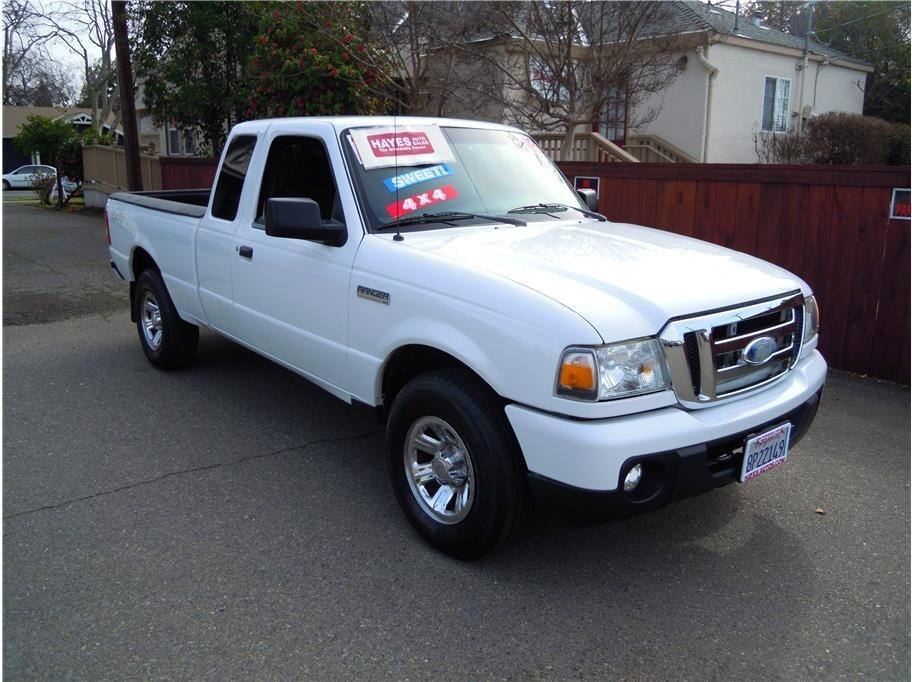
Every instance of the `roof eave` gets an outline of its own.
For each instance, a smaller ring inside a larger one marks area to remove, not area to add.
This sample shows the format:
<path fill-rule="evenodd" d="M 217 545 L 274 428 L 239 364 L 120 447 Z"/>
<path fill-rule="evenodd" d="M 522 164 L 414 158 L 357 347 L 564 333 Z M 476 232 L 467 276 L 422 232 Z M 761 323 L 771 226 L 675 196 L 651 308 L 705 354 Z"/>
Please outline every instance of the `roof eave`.
<path fill-rule="evenodd" d="M 757 50 L 799 58 L 803 57 L 803 50 L 773 43 L 762 41 L 745 36 L 720 33 L 715 32 L 710 39 L 712 43 L 725 43 Z M 839 63 L 837 65 L 871 74 L 875 69 L 874 65 L 849 56 L 839 56 L 829 55 L 814 51 L 812 46 L 809 53 L 809 59 L 818 62 Z"/>

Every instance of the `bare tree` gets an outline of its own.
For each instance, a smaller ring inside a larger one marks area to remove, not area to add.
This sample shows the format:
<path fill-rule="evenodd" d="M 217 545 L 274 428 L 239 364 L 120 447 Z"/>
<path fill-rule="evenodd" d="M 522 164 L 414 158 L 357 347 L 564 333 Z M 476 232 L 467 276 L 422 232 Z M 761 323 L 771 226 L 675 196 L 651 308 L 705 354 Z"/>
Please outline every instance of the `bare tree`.
<path fill-rule="evenodd" d="M 577 126 L 593 124 L 610 98 L 623 102 L 629 128 L 644 124 L 656 115 L 656 111 L 642 111 L 637 108 L 650 96 L 667 88 L 676 76 L 676 61 L 685 43 L 665 26 L 671 5 L 660 2 L 556 2 L 512 2 L 494 4 L 496 23 L 491 39 L 463 44 L 460 48 L 463 53 L 484 64 L 489 80 L 480 82 L 477 88 L 502 105 L 507 121 L 526 128 L 563 133 L 561 158 L 569 159 Z"/>
<path fill-rule="evenodd" d="M 491 3 L 471 2 L 394 0 L 386 2 L 370 2 L 357 5 L 337 3 L 333 6 L 336 11 L 355 15 L 346 17 L 346 22 L 365 33 L 372 48 L 359 52 L 349 52 L 349 58 L 378 76 L 374 85 L 368 87 L 388 101 L 392 110 L 407 113 L 426 113 L 439 116 L 444 114 L 450 98 L 468 82 L 477 80 L 483 67 L 480 62 L 466 63 L 465 54 L 451 48 L 455 45 L 461 46 L 475 39 L 483 29 L 485 13 L 480 8 Z M 344 36 L 327 30 L 325 35 L 345 47 Z"/>
<path fill-rule="evenodd" d="M 43 22 L 44 11 L 29 0 L 6 0 L 3 4 L 3 104 L 37 104 L 33 99 L 42 99 L 41 93 L 45 93 L 49 104 L 59 104 L 61 99 L 68 99 L 66 78 L 50 59 L 45 46 L 56 34 L 56 30 Z"/>
<path fill-rule="evenodd" d="M 60 4 L 56 13 L 46 16 L 46 22 L 54 31 L 58 39 L 76 55 L 82 62 L 86 93 L 92 113 L 93 126 L 100 132 L 112 112 L 118 95 L 113 86 L 116 76 L 113 59 L 114 43 L 114 32 L 111 8 L 108 0 L 72 0 Z"/>
<path fill-rule="evenodd" d="M 42 51 L 38 51 L 20 62 L 16 69 L 11 70 L 3 95 L 3 104 L 23 106 L 64 107 L 73 104 L 74 89 L 70 74 L 66 68 L 57 63 Z"/>

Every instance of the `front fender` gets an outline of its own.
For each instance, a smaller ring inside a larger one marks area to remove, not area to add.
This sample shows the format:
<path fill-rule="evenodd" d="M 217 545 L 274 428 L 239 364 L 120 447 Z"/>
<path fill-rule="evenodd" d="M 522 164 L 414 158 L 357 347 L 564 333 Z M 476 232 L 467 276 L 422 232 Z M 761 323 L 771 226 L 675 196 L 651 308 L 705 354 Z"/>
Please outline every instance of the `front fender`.
<path fill-rule="evenodd" d="M 352 275 L 349 310 L 350 328 L 349 378 L 353 397 L 372 405 L 380 404 L 383 365 L 398 348 L 412 344 L 431 347 L 451 355 L 477 373 L 496 393 L 509 400 L 553 411 L 553 386 L 560 353 L 567 345 L 600 343 L 599 334 L 575 312 L 539 293 L 501 277 L 369 235 L 362 243 Z M 358 285 L 388 294 L 387 299 L 357 297 Z"/>

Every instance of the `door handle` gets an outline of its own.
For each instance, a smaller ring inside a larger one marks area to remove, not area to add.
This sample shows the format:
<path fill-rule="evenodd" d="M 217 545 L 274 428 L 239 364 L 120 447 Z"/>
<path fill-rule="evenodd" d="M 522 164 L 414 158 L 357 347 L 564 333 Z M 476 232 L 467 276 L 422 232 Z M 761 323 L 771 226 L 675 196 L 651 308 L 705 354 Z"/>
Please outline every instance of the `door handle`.
<path fill-rule="evenodd" d="M 238 249 L 239 256 L 243 258 L 252 259 L 253 253 L 253 248 L 249 246 L 240 246 Z"/>

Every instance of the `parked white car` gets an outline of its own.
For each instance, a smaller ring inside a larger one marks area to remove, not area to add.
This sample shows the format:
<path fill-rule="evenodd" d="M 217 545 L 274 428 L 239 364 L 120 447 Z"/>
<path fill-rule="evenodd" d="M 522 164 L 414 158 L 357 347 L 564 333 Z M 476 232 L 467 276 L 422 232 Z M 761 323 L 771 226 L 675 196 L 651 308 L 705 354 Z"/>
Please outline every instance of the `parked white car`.
<path fill-rule="evenodd" d="M 7 174 L 2 175 L 2 186 L 4 190 L 13 189 L 31 189 L 33 182 L 38 175 L 48 175 L 56 177 L 56 170 L 53 166 L 39 165 L 25 165 Z M 62 184 L 65 192 L 69 194 L 76 190 L 80 185 L 66 176 L 62 178 Z"/>
<path fill-rule="evenodd" d="M 610 222 L 597 213 L 595 192 L 574 189 L 525 133 L 507 126 L 446 119 L 350 117 L 321 119 L 297 118 L 240 123 L 229 135 L 213 191 L 117 193 L 107 203 L 111 265 L 130 282 L 132 313 L 148 361 L 162 369 L 184 368 L 196 353 L 199 326 L 211 329 L 307 378 L 342 400 L 372 406 L 387 424 L 386 446 L 393 490 L 407 518 L 425 541 L 462 559 L 482 556 L 510 539 L 535 500 L 586 522 L 635 514 L 736 481 L 746 482 L 780 465 L 814 419 L 827 367 L 817 349 L 818 313 L 809 285 L 782 268 L 724 248 L 658 230 Z"/>
<path fill-rule="evenodd" d="M 9 189 L 31 189 L 33 182 L 37 174 L 48 174 L 56 176 L 56 170 L 54 167 L 45 165 L 26 165 L 18 168 L 10 173 L 2 175 L 2 185 L 4 190 Z"/>

